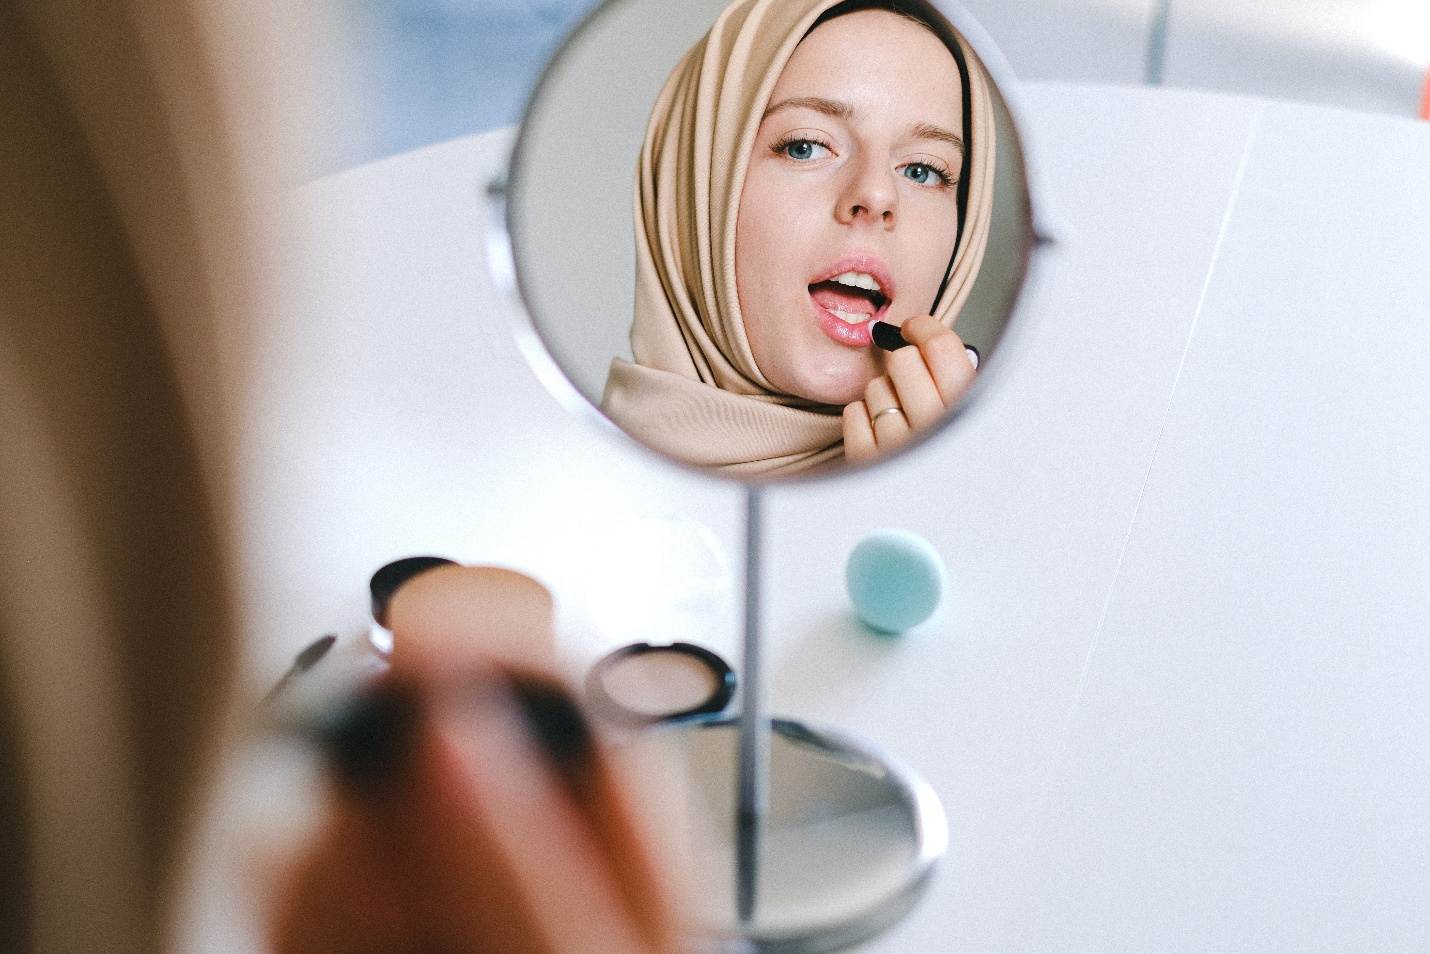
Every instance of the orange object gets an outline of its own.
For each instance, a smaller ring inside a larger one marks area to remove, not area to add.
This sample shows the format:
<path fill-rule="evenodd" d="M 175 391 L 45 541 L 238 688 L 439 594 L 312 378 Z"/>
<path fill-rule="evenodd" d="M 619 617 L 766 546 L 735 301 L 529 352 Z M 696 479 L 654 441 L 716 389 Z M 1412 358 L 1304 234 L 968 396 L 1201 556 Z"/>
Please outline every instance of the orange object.
<path fill-rule="evenodd" d="M 547 670 L 554 666 L 556 654 L 552 596 L 545 587 L 529 576 L 510 570 L 485 566 L 473 567 L 451 564 L 432 568 L 407 581 L 390 599 L 385 615 L 386 623 L 393 632 L 395 654 L 419 652 L 426 659 L 467 659 L 474 651 L 519 669 Z"/>
<path fill-rule="evenodd" d="M 1430 68 L 1427 69 L 1424 86 L 1423 89 L 1419 115 L 1420 119 L 1430 121 Z"/>

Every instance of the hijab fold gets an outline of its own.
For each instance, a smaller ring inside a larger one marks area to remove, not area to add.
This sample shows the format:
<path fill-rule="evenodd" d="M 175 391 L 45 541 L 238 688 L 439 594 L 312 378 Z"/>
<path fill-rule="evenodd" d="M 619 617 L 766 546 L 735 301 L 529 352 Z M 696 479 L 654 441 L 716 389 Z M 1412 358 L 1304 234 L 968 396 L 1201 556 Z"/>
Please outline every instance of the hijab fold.
<path fill-rule="evenodd" d="M 735 223 L 749 156 L 770 95 L 794 49 L 823 13 L 841 0 L 736 0 L 676 67 L 656 102 L 642 149 L 635 192 L 636 288 L 631 340 L 634 362 L 614 360 L 601 407 L 613 421 L 646 445 L 691 464 L 719 468 L 733 476 L 778 476 L 821 466 L 843 457 L 841 407 L 819 404 L 777 391 L 758 369 L 746 337 L 735 281 Z M 987 75 L 971 50 L 948 27 L 945 42 L 958 42 L 966 68 L 969 192 L 961 232 L 946 288 L 933 308 L 933 315 L 950 328 L 973 286 L 986 247 L 991 219 L 995 152 L 993 111 Z M 925 17 L 941 29 L 947 22 L 930 6 Z"/>

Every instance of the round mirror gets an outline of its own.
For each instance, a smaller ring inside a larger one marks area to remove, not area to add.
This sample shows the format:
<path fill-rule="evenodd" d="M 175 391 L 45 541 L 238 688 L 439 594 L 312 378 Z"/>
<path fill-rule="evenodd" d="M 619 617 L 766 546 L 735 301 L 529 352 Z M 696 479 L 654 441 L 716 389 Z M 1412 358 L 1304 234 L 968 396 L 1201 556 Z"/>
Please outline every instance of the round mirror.
<path fill-rule="evenodd" d="M 936 432 L 999 371 L 1001 346 L 1037 245 L 1023 146 L 1008 103 L 1002 62 L 961 8 L 915 0 L 686 0 L 609 0 L 572 34 L 544 74 L 522 124 L 504 194 L 507 234 L 493 246 L 506 254 L 537 341 L 527 350 L 557 395 L 674 461 L 729 478 L 766 481 L 826 474 L 887 456 Z"/>

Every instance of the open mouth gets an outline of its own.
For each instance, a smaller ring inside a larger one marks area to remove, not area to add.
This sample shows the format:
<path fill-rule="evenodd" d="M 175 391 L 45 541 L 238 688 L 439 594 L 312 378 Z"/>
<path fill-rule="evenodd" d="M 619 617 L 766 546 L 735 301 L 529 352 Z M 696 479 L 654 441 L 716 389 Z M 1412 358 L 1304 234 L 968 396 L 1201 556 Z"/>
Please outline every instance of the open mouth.
<path fill-rule="evenodd" d="M 863 272 L 847 271 L 834 277 L 808 286 L 810 297 L 816 304 L 843 322 L 853 325 L 866 323 L 881 313 L 887 306 L 890 300 L 883 292 L 881 285 L 873 276 Z"/>

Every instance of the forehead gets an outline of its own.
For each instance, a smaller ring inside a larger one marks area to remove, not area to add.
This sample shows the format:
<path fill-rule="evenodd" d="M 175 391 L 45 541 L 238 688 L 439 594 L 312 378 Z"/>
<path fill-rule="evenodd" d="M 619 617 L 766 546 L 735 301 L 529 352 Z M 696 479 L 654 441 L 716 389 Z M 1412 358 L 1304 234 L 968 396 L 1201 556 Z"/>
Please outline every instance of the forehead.
<path fill-rule="evenodd" d="M 846 102 L 858 111 L 863 107 L 882 117 L 917 112 L 916 121 L 953 121 L 962 116 L 962 98 L 958 67 L 951 53 L 939 38 L 923 25 L 886 10 L 870 9 L 840 16 L 821 25 L 800 42 L 781 74 L 771 97 L 771 104 L 791 97 L 820 97 Z"/>

